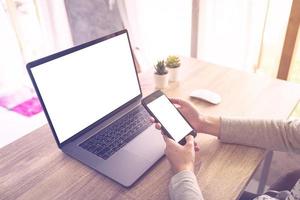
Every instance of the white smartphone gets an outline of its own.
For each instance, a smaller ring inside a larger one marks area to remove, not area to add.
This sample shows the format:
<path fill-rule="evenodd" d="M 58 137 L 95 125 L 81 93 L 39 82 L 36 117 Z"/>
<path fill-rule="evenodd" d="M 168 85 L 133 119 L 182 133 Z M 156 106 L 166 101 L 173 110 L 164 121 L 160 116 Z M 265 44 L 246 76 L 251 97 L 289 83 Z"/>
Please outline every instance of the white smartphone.
<path fill-rule="evenodd" d="M 191 135 L 196 136 L 196 132 L 190 124 L 178 110 L 167 97 L 164 93 L 158 90 L 143 99 L 142 102 L 143 105 L 150 114 L 150 115 L 154 117 L 156 121 L 160 123 L 163 131 L 166 135 L 182 145 L 186 143 L 185 138 L 187 135 Z"/>

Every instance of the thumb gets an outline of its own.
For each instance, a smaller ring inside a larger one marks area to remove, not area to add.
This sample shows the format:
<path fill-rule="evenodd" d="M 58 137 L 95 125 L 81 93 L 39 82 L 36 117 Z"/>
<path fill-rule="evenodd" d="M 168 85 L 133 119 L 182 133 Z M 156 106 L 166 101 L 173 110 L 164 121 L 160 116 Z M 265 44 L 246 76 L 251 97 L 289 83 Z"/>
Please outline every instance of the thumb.
<path fill-rule="evenodd" d="M 178 145 L 174 140 L 163 134 L 163 138 L 167 146 L 178 146 Z"/>
<path fill-rule="evenodd" d="M 186 139 L 186 145 L 184 146 L 187 146 L 189 148 L 194 148 L 194 137 L 192 135 L 188 135 L 185 139 Z"/>

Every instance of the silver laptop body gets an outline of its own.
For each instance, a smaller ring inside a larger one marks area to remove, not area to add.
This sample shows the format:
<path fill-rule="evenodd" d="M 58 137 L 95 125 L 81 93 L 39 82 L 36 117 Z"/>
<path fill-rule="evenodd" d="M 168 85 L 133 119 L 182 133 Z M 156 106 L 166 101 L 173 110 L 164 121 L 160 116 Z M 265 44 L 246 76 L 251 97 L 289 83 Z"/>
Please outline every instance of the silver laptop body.
<path fill-rule="evenodd" d="M 62 151 L 119 183 L 124 186 L 129 187 L 134 183 L 157 161 L 163 156 L 165 145 L 161 136 L 160 132 L 151 125 L 114 153 L 105 159 L 86 149 L 82 148 L 82 144 L 93 137 L 97 134 L 101 134 L 103 130 L 114 125 L 121 118 L 125 115 L 141 105 L 142 94 L 133 58 L 127 31 L 123 30 L 112 34 L 40 59 L 27 64 L 27 68 L 28 72 L 44 110 L 48 122 L 58 146 Z"/>

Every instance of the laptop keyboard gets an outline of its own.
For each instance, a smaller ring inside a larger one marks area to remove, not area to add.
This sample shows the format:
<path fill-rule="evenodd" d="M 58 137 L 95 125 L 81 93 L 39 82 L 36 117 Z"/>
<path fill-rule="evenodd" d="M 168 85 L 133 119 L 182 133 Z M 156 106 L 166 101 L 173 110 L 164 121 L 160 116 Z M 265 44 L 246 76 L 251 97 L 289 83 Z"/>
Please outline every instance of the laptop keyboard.
<path fill-rule="evenodd" d="M 123 116 L 119 119 L 103 129 L 79 145 L 79 146 L 88 151 L 106 160 L 112 155 L 129 142 L 135 137 L 149 127 L 151 124 L 150 119 L 149 121 L 150 116 L 143 106 L 141 105 L 139 106 Z"/>

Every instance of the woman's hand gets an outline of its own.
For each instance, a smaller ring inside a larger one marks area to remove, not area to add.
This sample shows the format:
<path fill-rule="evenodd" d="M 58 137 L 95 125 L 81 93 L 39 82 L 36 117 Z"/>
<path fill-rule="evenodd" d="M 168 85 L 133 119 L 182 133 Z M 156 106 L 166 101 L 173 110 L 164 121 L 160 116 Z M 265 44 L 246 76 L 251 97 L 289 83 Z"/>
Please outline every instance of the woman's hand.
<path fill-rule="evenodd" d="M 195 151 L 199 151 L 199 148 L 197 143 L 195 141 L 194 144 L 194 149 Z M 161 130 L 161 124 L 160 123 L 156 123 L 155 125 L 156 129 Z M 152 117 L 151 116 L 150 121 L 153 123 L 155 123 L 155 119 Z M 162 131 L 161 133 L 165 139 L 166 136 L 167 137 Z M 174 139 L 173 141 L 175 142 Z"/>
<path fill-rule="evenodd" d="M 220 118 L 218 117 L 206 116 L 199 114 L 195 107 L 190 103 L 184 100 L 175 98 L 170 98 L 170 100 L 177 108 L 182 114 L 189 122 L 197 132 L 205 133 L 213 135 L 219 137 L 220 135 Z"/>
<path fill-rule="evenodd" d="M 166 146 L 165 153 L 174 170 L 176 173 L 183 170 L 188 170 L 193 171 L 194 169 L 195 155 L 195 151 L 199 151 L 199 148 L 197 144 L 194 140 L 194 137 L 190 135 L 186 137 L 186 144 L 183 146 L 176 142 L 172 139 L 168 138 L 164 133 L 162 133 Z M 201 132 L 208 133 L 212 135 L 219 136 L 220 122 L 219 118 L 200 115 L 194 106 L 188 102 L 181 99 L 171 98 L 170 100 L 177 108 L 181 113 L 189 122 L 192 126 L 197 132 Z M 162 125 L 156 122 L 155 127 L 160 130 Z M 155 123 L 155 119 L 151 118 L 151 122 Z"/>
<path fill-rule="evenodd" d="M 170 98 L 170 100 L 176 107 L 187 120 L 197 132 L 200 132 L 201 124 L 200 120 L 202 116 L 200 116 L 198 112 L 194 106 L 188 102 L 181 99 L 175 98 Z"/>
<path fill-rule="evenodd" d="M 175 173 L 177 173 L 184 170 L 188 170 L 194 172 L 195 153 L 194 148 L 195 148 L 194 144 L 195 144 L 193 136 L 189 135 L 185 138 L 187 143 L 183 146 L 171 139 L 165 135 L 163 135 L 164 140 L 166 144 L 166 146 L 165 153 L 169 161 L 170 162 Z"/>

